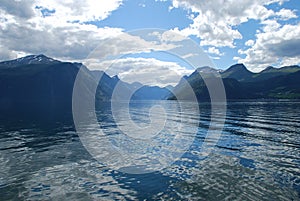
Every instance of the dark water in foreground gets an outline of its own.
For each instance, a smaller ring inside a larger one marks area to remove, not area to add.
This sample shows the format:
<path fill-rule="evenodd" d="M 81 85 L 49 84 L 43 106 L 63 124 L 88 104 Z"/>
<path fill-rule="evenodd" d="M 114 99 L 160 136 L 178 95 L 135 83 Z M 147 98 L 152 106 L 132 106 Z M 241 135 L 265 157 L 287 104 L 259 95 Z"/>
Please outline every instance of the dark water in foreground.
<path fill-rule="evenodd" d="M 211 154 L 205 157 L 201 156 L 201 146 L 205 138 L 210 120 L 210 107 L 206 104 L 200 104 L 200 118 L 198 131 L 192 145 L 179 161 L 160 172 L 138 175 L 127 174 L 110 169 L 97 161 L 86 151 L 74 129 L 72 121 L 68 116 L 42 115 L 33 115 L 25 116 L 12 114 L 0 116 L 0 200 L 300 200 L 300 102 L 240 102 L 238 103 L 228 103 L 226 120 L 221 138 Z M 98 114 L 106 131 L 115 130 L 109 111 L 104 105 Z M 138 113 L 139 108 L 133 108 L 132 117 L 138 121 L 145 113 Z M 164 102 L 164 104 L 171 105 L 175 102 Z M 185 113 L 185 118 L 189 118 L 189 114 Z M 172 118 L 175 124 L 178 119 Z M 188 137 L 190 133 L 183 133 Z"/>

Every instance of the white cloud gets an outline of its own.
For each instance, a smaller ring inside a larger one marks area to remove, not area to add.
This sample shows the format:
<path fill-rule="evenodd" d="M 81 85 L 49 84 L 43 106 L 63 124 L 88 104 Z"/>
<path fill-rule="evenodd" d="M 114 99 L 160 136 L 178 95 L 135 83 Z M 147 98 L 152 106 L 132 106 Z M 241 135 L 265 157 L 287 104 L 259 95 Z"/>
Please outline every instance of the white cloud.
<path fill-rule="evenodd" d="M 81 23 L 86 21 L 103 19 L 108 16 L 111 11 L 118 8 L 121 4 L 121 0 L 101 1 L 96 1 L 92 0 L 84 1 L 60 1 L 40 0 L 34 1 L 28 0 L 27 3 L 12 3 L 6 0 L 0 7 L 0 20 L 1 24 L 0 35 L 0 42 L 1 46 L 0 57 L 2 60 L 16 58 L 28 54 L 38 54 L 42 53 L 57 59 L 64 59 L 76 61 L 81 61 L 87 57 L 91 57 L 90 53 L 97 48 L 93 53 L 99 59 L 103 59 L 108 56 L 117 56 L 120 54 L 126 54 L 144 52 L 149 52 L 153 50 L 160 51 L 165 51 L 178 47 L 171 42 L 179 42 L 183 37 L 176 35 L 170 31 L 164 32 L 163 34 L 159 33 L 159 40 L 147 40 L 141 37 L 143 33 L 132 35 L 128 33 L 124 33 L 122 29 L 118 28 L 103 27 L 101 28 L 91 24 Z M 21 15 L 10 10 L 17 10 L 21 7 L 30 10 Z M 45 16 L 46 11 L 52 11 Z"/>
<path fill-rule="evenodd" d="M 188 40 L 188 38 L 181 33 L 178 29 L 174 29 L 176 30 L 171 30 L 163 31 L 163 30 L 151 32 L 147 34 L 151 37 L 155 37 L 155 40 L 159 41 L 161 43 L 168 43 L 181 42 L 185 40 Z"/>
<path fill-rule="evenodd" d="M 174 8 L 182 7 L 191 11 L 196 14 L 192 24 L 184 29 L 180 30 L 184 35 L 197 35 L 201 40 L 201 45 L 209 45 L 217 47 L 223 47 L 225 46 L 233 48 L 234 47 L 234 40 L 239 39 L 243 37 L 237 28 L 238 25 L 247 22 L 251 19 L 258 20 L 263 22 L 269 18 L 278 16 L 282 19 L 287 19 L 294 18 L 295 16 L 294 12 L 287 9 L 283 9 L 276 13 L 265 6 L 275 3 L 283 4 L 283 0 L 244 0 L 239 2 L 232 0 L 212 0 L 208 1 L 190 0 L 172 0 Z"/>
<path fill-rule="evenodd" d="M 293 18 L 297 18 L 297 15 L 294 13 L 296 12 L 288 9 L 282 8 L 284 9 L 282 9 L 278 12 L 276 12 L 276 15 L 280 17 L 281 20 L 288 20 Z"/>
<path fill-rule="evenodd" d="M 78 59 L 82 59 L 88 56 L 89 52 L 96 48 L 100 41 L 106 39 L 106 37 L 112 37 L 123 32 L 119 29 L 115 28 L 98 28 L 94 25 L 74 24 L 65 24 L 65 26 L 55 26 L 45 21 L 42 23 L 38 23 L 36 27 L 34 22 L 30 23 L 11 23 L 4 29 L 0 30 L 0 42 L 7 51 L 16 52 L 24 52 L 28 54 L 38 54 L 43 53 L 49 56 L 57 58 Z M 18 57 L 22 55 L 14 55 Z"/>
<path fill-rule="evenodd" d="M 115 37 L 111 37 L 101 41 L 102 42 L 98 43 L 98 48 L 95 49 L 89 56 L 89 58 L 97 58 L 100 60 L 110 59 L 107 57 L 115 57 L 117 58 L 123 55 L 130 54 L 135 54 L 145 52 L 143 53 L 148 53 L 152 51 L 167 51 L 176 47 L 178 47 L 176 45 L 172 44 L 168 44 L 155 40 L 146 40 L 139 35 L 141 34 L 133 35 L 132 35 L 128 33 L 123 33 L 121 34 L 120 34 Z"/>
<path fill-rule="evenodd" d="M 219 49 L 218 49 L 214 47 L 209 47 L 207 51 L 208 53 L 216 55 L 221 56 L 224 54 L 220 52 Z"/>
<path fill-rule="evenodd" d="M 218 56 L 210 56 L 210 58 L 214 60 L 218 60 L 222 58 Z"/>
<path fill-rule="evenodd" d="M 86 1 L 78 0 L 69 0 L 65 1 L 57 0 L 37 0 L 34 6 L 40 7 L 41 10 L 45 9 L 52 10 L 55 12 L 51 17 L 54 17 L 66 22 L 69 21 L 87 22 L 89 21 L 102 20 L 108 17 L 112 11 L 117 9 L 122 3 L 122 0 L 84 0 Z"/>
<path fill-rule="evenodd" d="M 198 54 L 192 53 L 188 53 L 190 54 L 183 55 L 182 58 L 185 59 L 197 56 L 200 56 Z"/>
<path fill-rule="evenodd" d="M 266 20 L 261 23 L 264 25 L 263 30 L 265 32 L 272 32 L 277 30 L 281 25 L 275 20 Z"/>
<path fill-rule="evenodd" d="M 1 12 L 5 12 L 10 15 L 25 19 L 28 19 L 35 16 L 34 7 L 33 8 L 34 0 L 16 1 L 18 0 L 1 0 L 0 8 Z"/>
<path fill-rule="evenodd" d="M 77 0 L 61 1 L 39 0 L 35 1 L 31 0 L 23 1 L 3 0 L 0 5 L 0 43 L 1 45 L 0 58 L 4 60 L 22 56 L 25 54 L 38 54 L 43 53 L 55 58 L 78 59 L 84 58 L 99 44 L 101 40 L 121 34 L 123 30 L 116 28 L 108 28 L 110 27 L 99 28 L 94 25 L 80 23 L 95 20 L 100 20 L 106 18 L 110 13 L 121 5 L 122 0 L 101 1 L 95 0 L 81 1 Z M 52 11 L 45 17 L 45 11 Z"/>
<path fill-rule="evenodd" d="M 256 41 L 254 45 L 248 49 L 244 51 L 239 51 L 240 54 L 246 54 L 245 58 L 237 60 L 246 64 L 251 70 L 255 71 L 259 71 L 270 65 L 278 63 L 282 66 L 286 65 L 299 64 L 300 62 L 300 23 L 295 25 L 289 25 L 289 24 L 281 26 L 273 26 L 272 25 L 270 29 L 270 23 L 267 23 L 265 27 L 269 27 L 263 29 L 264 31 L 256 34 Z"/>
<path fill-rule="evenodd" d="M 181 66 L 174 62 L 170 62 L 158 60 L 154 58 L 134 58 L 128 57 L 130 58 L 124 58 L 116 59 L 112 61 L 104 61 L 100 63 L 94 63 L 94 65 L 89 67 L 93 69 L 105 70 L 108 74 L 112 76 L 117 74 L 121 79 L 127 82 L 131 83 L 136 81 L 144 84 L 151 85 L 165 86 L 170 85 L 176 85 L 179 81 L 183 75 L 187 75 L 193 72 L 193 70 L 189 70 Z"/>
<path fill-rule="evenodd" d="M 187 37 L 183 36 L 183 35 L 172 30 L 167 31 L 163 32 L 163 34 L 161 36 L 161 41 L 164 42 L 179 42 L 187 39 Z"/>
<path fill-rule="evenodd" d="M 255 42 L 254 40 L 249 40 L 245 42 L 245 45 L 248 46 L 252 46 L 256 43 Z"/>
<path fill-rule="evenodd" d="M 237 61 L 242 59 L 241 58 L 236 56 L 235 57 L 234 55 L 233 60 Z"/>

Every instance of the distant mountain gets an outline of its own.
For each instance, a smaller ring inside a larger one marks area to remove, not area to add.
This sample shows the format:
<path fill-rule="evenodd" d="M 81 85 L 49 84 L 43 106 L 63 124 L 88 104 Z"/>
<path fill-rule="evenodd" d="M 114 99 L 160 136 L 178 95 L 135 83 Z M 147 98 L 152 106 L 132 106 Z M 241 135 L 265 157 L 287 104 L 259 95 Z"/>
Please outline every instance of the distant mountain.
<path fill-rule="evenodd" d="M 156 86 L 143 86 L 141 87 L 135 91 L 134 95 L 136 95 L 131 99 L 136 100 L 163 100 L 170 96 L 171 92 L 172 89 L 169 87 L 163 87 L 163 88 Z"/>
<path fill-rule="evenodd" d="M 167 98 L 171 99 L 175 99 L 176 95 L 180 97 L 183 99 L 189 100 L 191 98 L 189 92 L 189 87 L 185 85 L 187 85 L 187 84 L 191 86 L 195 93 L 197 98 L 201 100 L 208 100 L 210 99 L 207 87 L 203 79 L 204 78 L 208 81 L 209 81 L 213 82 L 216 77 L 220 77 L 219 70 L 209 67 L 205 66 L 207 67 L 201 67 L 196 69 L 193 73 L 188 76 L 183 76 L 179 82 L 174 88 L 172 91 L 173 95 L 171 95 Z"/>
<path fill-rule="evenodd" d="M 290 66 L 279 68 L 268 67 L 263 71 L 259 73 L 252 73 L 242 64 L 237 64 L 220 73 L 222 78 L 227 98 L 228 100 L 241 99 L 291 99 L 300 98 L 300 66 Z M 203 78 L 199 73 L 199 69 L 196 69 L 191 75 L 183 77 L 173 91 L 174 95 L 170 95 L 167 99 L 176 99 L 176 95 L 185 99 L 189 100 L 190 96 L 187 92 L 187 84 L 191 86 L 198 100 L 209 100 L 209 93 Z M 214 76 L 208 76 L 204 78 L 209 82 L 214 82 Z"/>
<path fill-rule="evenodd" d="M 126 99 L 128 98 L 128 94 L 132 94 L 131 100 L 159 100 L 166 99 L 169 95 L 172 87 L 168 86 L 169 87 L 163 87 L 163 88 L 156 86 L 150 86 L 144 85 L 138 82 L 128 83 L 121 80 L 120 80 L 118 76 L 115 76 L 111 77 L 102 71 L 91 71 L 91 72 L 96 79 L 100 79 L 99 81 L 98 90 L 104 91 L 111 98 L 116 86 L 118 85 L 118 93 L 115 92 L 115 98 L 118 100 Z"/>
<path fill-rule="evenodd" d="M 244 90 L 244 88 L 242 84 L 236 80 L 231 78 L 217 78 L 212 76 L 204 79 L 200 78 L 195 78 L 195 76 L 191 76 L 186 78 L 186 83 L 182 82 L 182 83 L 177 85 L 173 91 L 173 95 L 169 95 L 168 99 L 173 100 L 178 99 L 175 97 L 180 97 L 181 100 L 191 100 L 191 96 L 188 85 L 193 89 L 193 92 L 198 100 L 203 101 L 210 101 L 210 96 L 206 83 L 214 83 L 218 82 L 218 79 L 222 79 L 226 94 L 227 99 L 239 99 L 254 98 L 254 95 L 249 93 L 248 92 Z"/>
<path fill-rule="evenodd" d="M 259 73 L 254 74 L 253 77 L 253 81 L 261 81 L 265 80 L 279 76 L 286 75 L 299 71 L 300 71 L 300 67 L 296 65 L 292 66 L 287 66 L 280 68 L 275 68 L 271 66 L 268 67 Z"/>
<path fill-rule="evenodd" d="M 296 71 L 296 72 L 287 73 L 283 73 L 283 75 L 281 75 L 267 79 L 255 82 L 249 83 L 243 83 L 245 91 L 251 91 L 251 93 L 260 98 L 281 99 L 300 99 L 300 71 Z M 283 71 L 287 70 L 284 66 Z M 277 70 L 280 71 L 280 69 Z"/>
<path fill-rule="evenodd" d="M 222 72 L 221 73 L 222 77 L 225 78 L 232 78 L 237 80 L 241 82 L 257 82 L 269 79 L 275 77 L 283 75 L 287 75 L 295 72 L 300 71 L 300 67 L 296 65 L 292 66 L 287 66 L 280 68 L 275 68 L 271 66 L 268 67 L 262 71 L 258 73 L 254 73 L 250 71 L 242 64 L 237 64 L 230 67 L 226 70 Z"/>
<path fill-rule="evenodd" d="M 91 72 L 98 82 L 98 87 L 97 91 L 104 91 L 107 95 L 109 100 L 111 100 L 114 90 L 116 90 L 116 86 L 118 85 L 118 93 L 115 92 L 114 97 L 117 100 L 124 100 L 128 99 L 128 94 L 133 94 L 137 86 L 136 82 L 135 84 L 131 84 L 121 81 L 117 75 L 111 77 L 104 72 L 102 71 L 91 71 Z M 137 99 L 135 96 L 137 95 L 133 95 L 133 99 Z M 139 86 L 142 84 L 138 83 L 140 84 Z"/>

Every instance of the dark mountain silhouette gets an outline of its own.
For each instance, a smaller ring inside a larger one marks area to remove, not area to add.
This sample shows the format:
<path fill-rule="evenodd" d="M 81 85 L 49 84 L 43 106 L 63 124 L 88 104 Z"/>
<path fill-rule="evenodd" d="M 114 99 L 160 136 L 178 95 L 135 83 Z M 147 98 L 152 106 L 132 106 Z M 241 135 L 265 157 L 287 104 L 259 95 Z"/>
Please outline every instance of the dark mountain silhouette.
<path fill-rule="evenodd" d="M 226 70 L 220 73 L 223 78 L 232 78 L 237 80 L 241 82 L 257 82 L 265 80 L 279 76 L 284 75 L 288 75 L 288 74 L 296 72 L 300 70 L 300 67 L 296 65 L 292 66 L 287 66 L 280 68 L 275 68 L 271 66 L 268 67 L 262 71 L 258 73 L 254 73 L 250 71 L 242 64 L 237 64 L 230 67 Z"/>
<path fill-rule="evenodd" d="M 298 71 L 300 70 L 300 67 L 295 65 L 293 66 L 287 66 L 280 68 L 275 68 L 271 66 L 268 67 L 259 73 L 255 74 L 253 77 L 253 81 L 261 81 L 265 80 L 279 76 L 283 75 L 287 75 Z"/>
<path fill-rule="evenodd" d="M 252 95 L 253 93 L 255 97 L 261 98 L 282 99 L 300 99 L 300 71 L 296 71 L 298 72 L 284 73 L 281 75 L 260 81 L 249 83 L 241 83 L 244 85 L 244 89 L 247 91 L 251 91 Z M 283 68 L 287 68 L 289 67 L 285 67 Z M 283 69 L 284 71 L 287 69 Z"/>
<path fill-rule="evenodd" d="M 226 71 L 220 72 L 224 86 L 226 94 L 228 100 L 243 99 L 291 99 L 300 98 L 300 66 L 289 66 L 278 68 L 269 67 L 259 73 L 252 73 L 242 64 L 236 64 L 227 69 Z M 215 71 L 209 71 L 212 73 L 203 74 L 198 68 L 189 76 L 184 76 L 177 86 L 175 88 L 169 99 L 176 99 L 176 96 L 189 100 L 190 96 L 187 92 L 187 84 L 191 86 L 198 100 L 209 100 L 210 98 L 208 90 L 203 79 L 209 82 L 213 82 L 217 75 L 213 73 Z"/>
<path fill-rule="evenodd" d="M 193 92 L 198 100 L 205 101 L 210 101 L 210 95 L 206 84 L 209 83 L 214 83 L 218 82 L 218 79 L 222 79 L 226 94 L 227 98 L 230 99 L 239 99 L 254 98 L 254 94 L 248 92 L 244 90 L 243 84 L 234 79 L 230 78 L 220 78 L 214 77 L 212 74 L 210 77 L 206 77 L 205 80 L 199 75 L 198 76 L 196 75 L 197 71 L 195 71 L 191 76 L 184 78 L 186 82 L 183 81 L 174 88 L 173 93 L 168 99 L 173 100 L 178 99 L 175 97 L 180 97 L 181 100 L 190 100 L 191 98 L 190 90 L 187 89 L 190 88 L 186 85 L 190 85 L 193 90 Z"/>
<path fill-rule="evenodd" d="M 1 68 L 0 71 L 0 89 L 1 93 L 0 100 L 0 106 L 2 110 L 12 110 L 19 107 L 30 107 L 40 109 L 64 109 L 67 111 L 71 111 L 73 86 L 79 69 L 82 68 L 86 79 L 81 83 L 84 89 L 83 96 L 87 93 L 91 93 L 89 90 L 91 85 L 95 81 L 85 66 L 79 63 L 61 62 L 54 60 L 42 55 L 37 56 L 29 56 L 19 59 L 0 63 Z M 99 97 L 105 100 L 107 95 L 104 91 L 102 92 L 99 91 Z"/>
<path fill-rule="evenodd" d="M 155 100 L 164 98 L 168 96 L 169 91 L 165 88 L 146 86 L 136 82 L 131 84 L 122 81 L 117 76 L 111 77 L 102 71 L 90 71 L 87 67 L 80 63 L 64 62 L 58 61 L 43 55 L 32 55 L 21 58 L 8 61 L 0 62 L 0 110 L 5 111 L 17 110 L 20 108 L 31 108 L 41 110 L 60 110 L 71 111 L 72 105 L 72 98 L 74 83 L 79 70 L 82 70 L 84 79 L 81 80 L 82 93 L 82 97 L 92 94 L 92 86 L 98 85 L 96 96 L 96 100 L 103 101 L 109 101 L 117 83 L 121 90 L 116 95 L 119 100 L 131 93 L 134 100 L 149 99 Z M 101 77 L 101 80 L 96 79 Z"/>
<path fill-rule="evenodd" d="M 214 83 L 216 80 L 216 76 L 221 76 L 228 99 L 253 99 L 257 98 L 270 99 L 291 99 L 300 98 L 300 66 L 290 66 L 279 68 L 269 67 L 259 73 L 252 73 L 242 64 L 235 64 L 225 71 L 221 71 L 208 67 L 197 68 L 191 75 L 183 77 L 179 83 L 174 87 L 168 86 L 163 88 L 156 86 L 144 86 L 140 83 L 127 83 L 121 80 L 116 76 L 111 77 L 102 71 L 91 71 L 86 67 L 80 63 L 62 62 L 48 57 L 44 55 L 31 55 L 25 57 L 9 61 L 0 62 L 0 110 L 11 110 L 19 108 L 36 108 L 53 110 L 58 109 L 66 110 L 70 111 L 72 104 L 72 96 L 74 84 L 79 69 L 82 70 L 84 77 L 81 84 L 83 91 L 82 97 L 92 94 L 91 86 L 97 85 L 96 100 L 103 101 L 107 101 L 111 99 L 116 86 L 120 89 L 115 95 L 120 100 L 132 93 L 131 100 L 144 100 L 175 99 L 178 95 L 188 100 L 190 97 L 187 88 L 187 84 L 191 86 L 199 100 L 209 100 L 210 98 L 208 90 L 204 81 Z"/>

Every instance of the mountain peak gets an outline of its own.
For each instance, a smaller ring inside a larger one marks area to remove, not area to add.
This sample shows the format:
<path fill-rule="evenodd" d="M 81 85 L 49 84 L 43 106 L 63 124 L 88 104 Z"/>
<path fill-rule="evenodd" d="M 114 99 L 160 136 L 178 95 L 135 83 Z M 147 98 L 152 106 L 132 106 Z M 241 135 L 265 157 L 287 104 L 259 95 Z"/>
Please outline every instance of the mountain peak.
<path fill-rule="evenodd" d="M 238 64 L 233 65 L 223 72 L 222 73 L 222 77 L 227 78 L 231 78 L 235 79 L 239 81 L 246 81 L 251 80 L 254 73 L 253 73 L 246 68 L 244 64 L 240 63 Z"/>
<path fill-rule="evenodd" d="M 44 54 L 41 54 L 37 55 L 30 55 L 16 59 L 2 62 L 0 62 L 0 64 L 5 65 L 11 67 L 16 67 L 21 65 L 36 64 L 53 64 L 58 63 L 60 62 L 44 55 Z"/>
<path fill-rule="evenodd" d="M 296 65 L 291 65 L 293 66 L 285 66 L 280 68 L 276 68 L 271 66 L 268 66 L 267 68 L 260 72 L 261 73 L 290 73 L 300 71 L 300 67 Z"/>
<path fill-rule="evenodd" d="M 271 71 L 275 69 L 273 66 L 268 66 L 268 67 L 261 71 L 261 73 L 263 73 Z"/>
<path fill-rule="evenodd" d="M 239 64 L 235 64 L 229 67 L 226 71 L 229 70 L 245 70 L 250 72 L 245 66 L 243 63 L 237 63 Z"/>
<path fill-rule="evenodd" d="M 23 63 L 34 64 L 39 64 L 44 63 L 42 64 L 46 63 L 48 64 L 54 62 L 58 62 L 58 61 L 44 55 L 45 54 L 40 54 L 38 55 L 31 55 L 17 59 L 18 61 L 22 61 Z"/>

